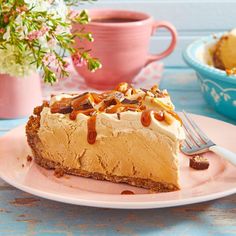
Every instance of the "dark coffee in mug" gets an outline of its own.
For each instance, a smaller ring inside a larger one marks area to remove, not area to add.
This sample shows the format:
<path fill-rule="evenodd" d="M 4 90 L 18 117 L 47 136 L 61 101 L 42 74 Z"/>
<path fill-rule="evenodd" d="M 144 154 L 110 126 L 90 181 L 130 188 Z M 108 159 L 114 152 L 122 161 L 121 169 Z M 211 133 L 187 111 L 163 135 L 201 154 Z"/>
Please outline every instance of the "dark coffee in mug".
<path fill-rule="evenodd" d="M 113 17 L 109 18 L 102 18 L 92 19 L 91 23 L 92 22 L 107 23 L 123 23 L 134 22 L 139 21 L 138 19 L 128 18 L 120 18 Z"/>

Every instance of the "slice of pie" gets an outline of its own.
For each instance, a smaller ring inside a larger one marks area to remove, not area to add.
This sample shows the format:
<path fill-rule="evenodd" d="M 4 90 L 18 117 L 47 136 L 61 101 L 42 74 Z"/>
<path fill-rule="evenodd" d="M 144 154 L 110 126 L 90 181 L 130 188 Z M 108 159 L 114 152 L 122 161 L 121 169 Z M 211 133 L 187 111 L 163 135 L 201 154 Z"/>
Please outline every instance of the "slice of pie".
<path fill-rule="evenodd" d="M 36 163 L 45 168 L 58 170 L 64 173 L 119 183 L 124 183 L 161 192 L 177 190 L 180 188 L 179 179 L 179 146 L 184 137 L 184 133 L 180 119 L 174 111 L 174 107 L 166 90 L 161 91 L 156 85 L 149 90 L 145 89 L 136 89 L 126 83 L 121 83 L 115 90 L 107 91 L 102 93 L 64 94 L 52 96 L 50 102 L 44 102 L 42 106 L 35 108 L 34 115 L 30 117 L 26 127 L 26 131 L 28 142 L 32 150 Z"/>

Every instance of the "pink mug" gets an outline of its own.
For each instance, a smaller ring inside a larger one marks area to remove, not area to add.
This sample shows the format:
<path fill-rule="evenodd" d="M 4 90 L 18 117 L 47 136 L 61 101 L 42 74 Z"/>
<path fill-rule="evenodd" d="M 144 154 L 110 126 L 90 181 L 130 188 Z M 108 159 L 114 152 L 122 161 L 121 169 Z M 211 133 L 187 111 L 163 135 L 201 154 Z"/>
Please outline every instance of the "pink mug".
<path fill-rule="evenodd" d="M 94 72 L 89 71 L 85 65 L 81 67 L 74 65 L 76 70 L 84 79 L 87 85 L 93 88 L 100 89 L 105 89 L 114 88 L 114 86 L 121 82 L 131 82 L 134 78 L 144 67 L 153 62 L 161 59 L 169 55 L 175 49 L 177 38 L 177 33 L 175 28 L 171 23 L 164 21 L 156 21 L 149 15 L 145 13 L 122 10 L 100 9 L 93 9 L 88 12 L 91 19 L 90 23 L 82 27 L 78 24 L 74 24 L 72 30 L 77 31 L 83 29 L 88 32 L 91 32 L 95 42 L 82 41 L 76 38 L 75 47 L 82 47 L 86 49 L 91 49 L 91 55 L 99 59 L 102 64 L 102 68 Z M 162 53 L 153 55 L 149 55 L 148 52 L 150 37 L 158 28 L 165 28 L 170 31 L 172 37 L 169 47 Z"/>

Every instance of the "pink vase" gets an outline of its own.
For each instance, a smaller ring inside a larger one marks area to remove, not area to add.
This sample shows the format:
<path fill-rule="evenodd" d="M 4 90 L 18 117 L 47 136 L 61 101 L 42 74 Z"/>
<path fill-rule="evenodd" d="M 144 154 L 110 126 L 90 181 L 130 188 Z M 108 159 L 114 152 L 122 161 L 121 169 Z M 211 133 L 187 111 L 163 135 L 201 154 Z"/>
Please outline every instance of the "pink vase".
<path fill-rule="evenodd" d="M 0 74 L 0 118 L 19 118 L 23 117 L 28 116 L 32 113 L 34 107 L 41 104 L 42 100 L 42 93 L 40 81 L 40 77 L 38 73 L 35 73 L 23 78 L 19 78 L 15 77 L 5 74 Z"/>

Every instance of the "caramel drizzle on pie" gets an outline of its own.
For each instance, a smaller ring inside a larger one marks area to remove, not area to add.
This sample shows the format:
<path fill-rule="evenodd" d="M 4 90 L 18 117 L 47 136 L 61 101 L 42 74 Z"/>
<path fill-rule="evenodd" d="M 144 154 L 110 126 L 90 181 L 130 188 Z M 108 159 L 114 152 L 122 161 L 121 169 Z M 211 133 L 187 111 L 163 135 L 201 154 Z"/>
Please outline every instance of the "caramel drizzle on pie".
<path fill-rule="evenodd" d="M 121 193 L 121 195 L 134 195 L 135 193 L 133 191 L 129 190 L 123 190 Z"/>
<path fill-rule="evenodd" d="M 96 128 L 96 115 L 92 116 L 87 120 L 87 127 L 88 131 L 87 132 L 87 140 L 89 144 L 94 144 L 96 140 L 97 135 Z"/>
<path fill-rule="evenodd" d="M 165 121 L 165 112 L 167 112 L 176 119 L 182 124 L 180 117 L 173 111 L 168 109 L 172 108 L 159 101 L 161 107 L 166 111 L 156 111 L 152 109 L 147 110 L 145 105 L 142 104 L 142 100 L 150 93 L 155 97 L 160 97 L 169 96 L 168 94 L 163 92 L 159 90 L 157 86 L 153 86 L 150 90 L 142 89 L 145 94 L 143 98 L 139 96 L 136 100 L 131 100 L 127 98 L 127 93 L 132 95 L 138 92 L 131 86 L 126 83 L 122 83 L 114 90 L 110 90 L 99 94 L 86 92 L 75 97 L 69 98 L 63 98 L 59 101 L 54 102 L 50 107 L 51 113 L 56 113 L 69 114 L 69 118 L 72 120 L 76 120 L 78 114 L 82 113 L 87 116 L 90 116 L 87 122 L 87 140 L 89 144 L 95 144 L 97 135 L 96 128 L 96 114 L 102 112 L 113 114 L 119 114 L 117 119 L 120 119 L 120 113 L 125 111 L 142 112 L 141 117 L 141 122 L 144 127 L 148 127 L 151 123 L 151 114 L 153 114 L 154 118 L 159 121 Z M 95 109 L 94 105 L 96 105 L 99 104 L 99 108 Z"/>
<path fill-rule="evenodd" d="M 89 116 L 95 112 L 96 110 L 93 108 L 89 109 L 83 110 L 74 110 L 70 113 L 69 118 L 72 120 L 76 120 L 78 114 L 81 113 L 85 115 Z"/>
<path fill-rule="evenodd" d="M 142 112 L 141 117 L 141 122 L 144 127 L 146 127 L 150 126 L 151 122 L 151 114 L 152 110 L 146 110 Z"/>
<path fill-rule="evenodd" d="M 146 127 L 150 126 L 151 122 L 151 113 L 153 113 L 155 119 L 159 121 L 164 121 L 165 119 L 164 112 L 160 111 L 155 111 L 151 109 L 149 110 L 144 110 L 141 115 L 141 122 L 144 127 Z"/>

